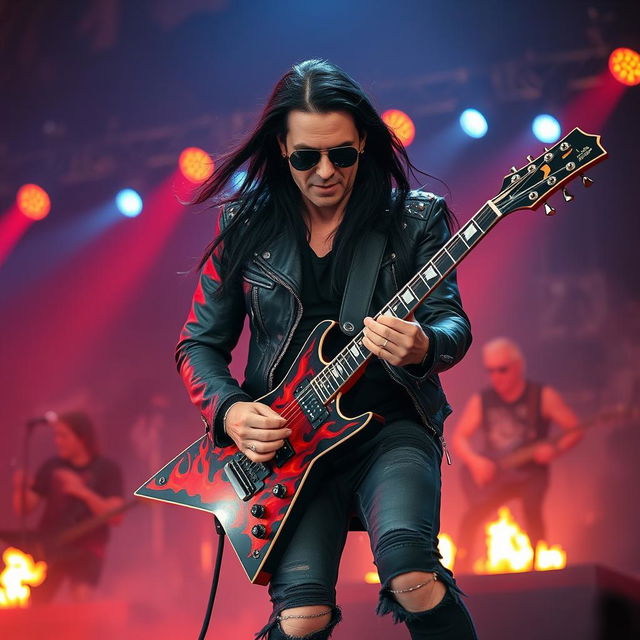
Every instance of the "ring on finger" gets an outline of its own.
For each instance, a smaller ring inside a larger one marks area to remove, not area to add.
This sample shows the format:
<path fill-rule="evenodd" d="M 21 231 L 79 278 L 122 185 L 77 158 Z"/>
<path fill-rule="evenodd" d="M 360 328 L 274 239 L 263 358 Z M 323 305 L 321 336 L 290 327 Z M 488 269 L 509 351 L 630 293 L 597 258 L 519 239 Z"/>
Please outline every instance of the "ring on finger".
<path fill-rule="evenodd" d="M 387 339 L 386 338 L 384 342 L 381 346 L 381 349 L 384 349 L 388 343 L 390 341 Z"/>
<path fill-rule="evenodd" d="M 255 444 L 248 444 L 247 447 L 249 449 L 253 452 L 255 453 L 256 452 L 256 448 Z"/>

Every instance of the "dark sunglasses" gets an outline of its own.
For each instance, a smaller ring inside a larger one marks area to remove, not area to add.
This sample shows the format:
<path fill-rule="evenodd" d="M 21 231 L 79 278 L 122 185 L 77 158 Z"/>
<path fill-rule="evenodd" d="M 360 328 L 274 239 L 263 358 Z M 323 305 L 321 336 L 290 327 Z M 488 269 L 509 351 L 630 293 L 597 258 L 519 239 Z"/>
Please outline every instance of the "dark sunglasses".
<path fill-rule="evenodd" d="M 504 366 L 494 367 L 486 367 L 486 371 L 490 374 L 496 373 L 503 374 L 507 372 L 510 369 L 510 365 L 502 365 Z"/>
<path fill-rule="evenodd" d="M 293 168 L 300 171 L 306 171 L 317 165 L 321 157 L 321 151 L 312 149 L 301 149 L 295 151 L 288 156 L 288 160 Z M 344 168 L 354 165 L 357 160 L 359 153 L 358 148 L 351 146 L 345 146 L 326 149 L 330 161 L 337 167 Z"/>

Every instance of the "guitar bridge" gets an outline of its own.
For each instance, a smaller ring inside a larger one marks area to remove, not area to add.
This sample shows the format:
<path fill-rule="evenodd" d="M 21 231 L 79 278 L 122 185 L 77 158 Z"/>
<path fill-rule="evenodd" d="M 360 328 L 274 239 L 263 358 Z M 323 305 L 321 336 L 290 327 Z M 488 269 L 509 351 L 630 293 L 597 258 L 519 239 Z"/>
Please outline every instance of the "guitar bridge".
<path fill-rule="evenodd" d="M 254 495 L 264 487 L 264 480 L 270 475 L 270 469 L 263 463 L 254 462 L 241 452 L 237 452 L 233 457 L 224 467 L 224 471 L 229 481 L 239 497 L 243 501 L 247 501 Z"/>
<path fill-rule="evenodd" d="M 295 389 L 294 396 L 298 401 L 298 403 L 310 424 L 315 429 L 322 425 L 329 416 L 329 412 L 321 401 L 316 392 L 311 385 L 310 380 L 306 379 Z"/>

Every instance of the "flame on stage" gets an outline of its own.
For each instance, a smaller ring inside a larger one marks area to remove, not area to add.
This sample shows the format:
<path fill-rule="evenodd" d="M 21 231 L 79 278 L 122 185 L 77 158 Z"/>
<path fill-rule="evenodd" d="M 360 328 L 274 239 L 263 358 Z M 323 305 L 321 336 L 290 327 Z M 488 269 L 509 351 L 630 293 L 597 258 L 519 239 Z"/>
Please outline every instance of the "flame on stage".
<path fill-rule="evenodd" d="M 45 579 L 47 566 L 44 561 L 34 562 L 33 557 L 13 547 L 8 547 L 2 555 L 5 566 L 4 570 L 0 575 L 0 608 L 8 608 L 25 607 L 29 605 L 31 587 L 39 586 Z"/>
<path fill-rule="evenodd" d="M 538 543 L 535 555 L 529 537 L 524 530 L 520 527 L 507 507 L 500 507 L 498 520 L 489 523 L 486 527 L 487 558 L 479 558 L 474 565 L 474 574 L 490 574 L 549 570 L 566 568 L 566 552 L 558 545 L 549 546 L 544 540 Z M 454 570 L 457 549 L 452 537 L 443 532 L 439 537 L 439 550 L 442 556 L 442 564 L 449 569 Z M 370 584 L 380 583 L 377 571 L 370 571 L 365 574 L 364 581 Z"/>
<path fill-rule="evenodd" d="M 507 507 L 500 507 L 498 520 L 490 523 L 486 526 L 487 555 L 486 559 L 479 559 L 474 566 L 474 573 L 497 573 L 520 572 L 538 570 L 563 569 L 566 565 L 566 552 L 558 545 L 549 546 L 543 541 L 539 542 L 536 549 L 534 567 L 534 551 L 531 545 L 529 537 L 520 527 Z"/>

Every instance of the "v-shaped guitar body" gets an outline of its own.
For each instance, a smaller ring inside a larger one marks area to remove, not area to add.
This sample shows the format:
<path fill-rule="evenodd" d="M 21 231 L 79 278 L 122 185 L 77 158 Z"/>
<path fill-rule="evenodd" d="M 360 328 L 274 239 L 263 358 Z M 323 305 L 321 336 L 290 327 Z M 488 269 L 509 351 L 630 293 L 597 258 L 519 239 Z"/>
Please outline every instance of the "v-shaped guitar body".
<path fill-rule="evenodd" d="M 371 412 L 354 418 L 343 417 L 339 409 L 340 395 L 326 405 L 318 401 L 308 383 L 327 364 L 321 357 L 321 348 L 324 337 L 337 323 L 324 320 L 313 330 L 285 378 L 278 387 L 258 400 L 288 418 L 292 433 L 286 444 L 269 464 L 253 463 L 234 446 L 219 448 L 214 445 L 209 435 L 201 437 L 177 456 L 136 491 L 136 495 L 198 509 L 215 514 L 223 527 L 250 580 L 259 584 L 267 584 L 279 551 L 289 538 L 304 507 L 304 502 L 319 479 L 318 469 L 341 444 L 355 441 L 368 424 L 379 422 Z"/>

